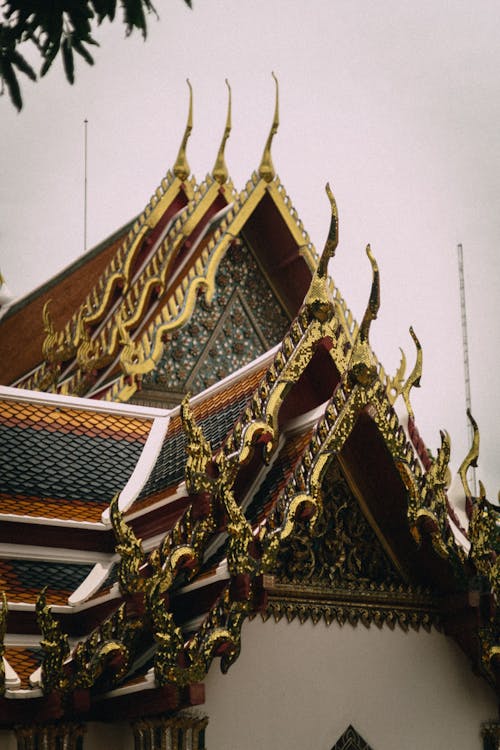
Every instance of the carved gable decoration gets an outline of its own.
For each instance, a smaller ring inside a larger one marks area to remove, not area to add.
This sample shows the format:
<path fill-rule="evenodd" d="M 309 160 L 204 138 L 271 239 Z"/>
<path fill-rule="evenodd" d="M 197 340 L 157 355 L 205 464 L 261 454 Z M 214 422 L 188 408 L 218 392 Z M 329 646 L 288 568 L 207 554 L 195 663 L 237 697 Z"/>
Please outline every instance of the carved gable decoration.
<path fill-rule="evenodd" d="M 314 622 L 324 619 L 328 625 L 333 621 L 355 625 L 361 621 L 366 627 L 373 623 L 380 627 L 385 623 L 393 628 L 397 623 L 405 630 L 422 626 L 426 629 L 439 624 L 438 607 L 431 593 L 408 584 L 391 560 L 365 517 L 336 460 L 332 460 L 323 481 L 323 511 L 312 534 L 307 521 L 299 522 L 292 539 L 283 543 L 279 554 L 276 574 L 268 583 L 269 602 L 266 616 L 272 615 L 277 621 L 284 616 L 290 621 L 296 617 L 302 622 L 310 618 Z"/>
<path fill-rule="evenodd" d="M 186 392 L 198 393 L 263 354 L 282 339 L 291 322 L 248 247 L 244 244 L 231 247 L 217 271 L 215 294 L 210 304 L 201 296 L 192 317 L 185 326 L 172 334 L 166 343 L 163 355 L 154 371 L 143 378 L 143 391 L 139 399 L 142 403 L 150 396 L 155 402 L 162 401 L 168 406 L 178 403 Z"/>
<path fill-rule="evenodd" d="M 312 536 L 308 522 L 303 522 L 303 529 L 284 545 L 279 560 L 279 580 L 291 584 L 310 584 L 317 587 L 337 588 L 341 587 L 354 588 L 376 586 L 393 587 L 402 584 L 403 580 L 392 564 L 362 512 L 358 502 L 352 493 L 336 461 L 332 461 L 323 482 L 323 511 Z"/>
<path fill-rule="evenodd" d="M 350 725 L 333 747 L 332 750 L 373 750 L 370 747 L 351 725 Z"/>

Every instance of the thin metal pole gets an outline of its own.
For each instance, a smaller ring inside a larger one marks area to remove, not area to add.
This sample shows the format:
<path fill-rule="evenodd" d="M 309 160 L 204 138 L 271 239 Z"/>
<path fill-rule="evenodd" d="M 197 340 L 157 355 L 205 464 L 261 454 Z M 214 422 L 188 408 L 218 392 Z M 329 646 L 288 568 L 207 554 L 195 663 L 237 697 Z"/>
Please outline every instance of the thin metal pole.
<path fill-rule="evenodd" d="M 88 121 L 86 118 L 84 121 L 84 234 L 83 249 L 85 253 L 87 246 L 87 133 Z"/>
<path fill-rule="evenodd" d="M 465 290 L 464 268 L 463 255 L 463 248 L 461 243 L 457 244 L 458 257 L 460 296 L 461 316 L 462 338 L 464 368 L 465 390 L 466 410 L 468 409 L 472 414 L 471 403 L 470 370 L 469 363 L 469 355 Z M 472 467 L 472 483 L 474 496 L 477 496 L 476 473 L 475 467 Z M 469 420 L 467 419 L 470 446 L 472 444 L 474 434 L 473 427 Z"/>

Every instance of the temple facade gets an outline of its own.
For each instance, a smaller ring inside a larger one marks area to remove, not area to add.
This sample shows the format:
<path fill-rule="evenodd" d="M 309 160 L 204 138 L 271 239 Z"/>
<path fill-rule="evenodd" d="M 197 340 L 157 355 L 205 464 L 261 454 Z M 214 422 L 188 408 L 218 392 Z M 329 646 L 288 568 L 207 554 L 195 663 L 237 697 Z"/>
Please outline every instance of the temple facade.
<path fill-rule="evenodd" d="M 274 169 L 270 149 L 279 124 L 277 87 L 275 113 L 259 168 L 239 192 L 231 182 L 223 153 L 231 128 L 230 90 L 226 127 L 212 173 L 200 184 L 192 176 L 185 153 L 193 123 L 191 98 L 186 129 L 177 160 L 139 216 L 28 297 L 0 311 L 0 543 L 1 603 L 0 616 L 0 745 L 8 750 L 87 750 L 106 746 L 111 750 L 237 750 L 314 747 L 320 750 L 399 750 L 403 748 L 500 749 L 498 700 L 500 686 L 499 535 L 497 506 L 471 492 L 467 474 L 479 457 L 479 430 L 470 414 L 475 439 L 455 478 L 449 470 L 450 438 L 444 430 L 436 456 L 427 449 L 410 401 L 422 371 L 422 348 L 412 328 L 414 366 L 388 375 L 369 343 L 380 302 L 380 271 L 369 245 L 366 250 L 373 283 L 362 321 L 358 325 L 330 275 L 338 242 L 338 211 L 330 186 L 324 203 L 332 218 L 324 249 L 318 255 Z"/>

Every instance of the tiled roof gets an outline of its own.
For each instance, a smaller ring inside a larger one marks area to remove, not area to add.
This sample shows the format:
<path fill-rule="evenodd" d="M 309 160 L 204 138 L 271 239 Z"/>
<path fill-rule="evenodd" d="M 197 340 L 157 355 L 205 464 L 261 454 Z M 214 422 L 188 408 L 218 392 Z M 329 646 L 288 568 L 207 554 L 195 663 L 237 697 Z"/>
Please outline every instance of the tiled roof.
<path fill-rule="evenodd" d="M 234 382 L 226 388 L 219 391 L 193 406 L 193 412 L 206 438 L 210 441 L 213 451 L 217 449 L 244 409 L 248 400 L 265 371 L 264 367 Z M 156 500 L 158 493 L 164 493 L 167 489 L 183 480 L 186 457 L 185 447 L 187 441 L 178 415 L 171 419 L 170 427 L 153 470 L 133 508 L 134 512 L 147 506 L 152 501 Z"/>
<path fill-rule="evenodd" d="M 92 564 L 52 562 L 47 562 L 40 560 L 13 559 L 11 560 L 0 560 L 0 589 L 5 591 L 9 602 L 21 602 L 34 603 L 42 589 L 47 586 L 47 600 L 49 604 L 67 604 L 67 599 L 89 574 L 92 569 Z"/>
<path fill-rule="evenodd" d="M 73 518 L 72 504 L 81 520 L 96 520 L 113 495 L 122 488 L 135 467 L 151 427 L 151 420 L 106 413 L 69 409 L 58 406 L 36 404 L 19 401 L 0 401 L 0 464 L 2 468 L 2 492 L 0 496 L 0 513 Z M 83 512 L 86 504 L 92 507 L 91 518 Z"/>
<path fill-rule="evenodd" d="M 17 674 L 21 681 L 21 688 L 26 689 L 30 687 L 29 682 L 29 677 L 41 664 L 43 656 L 41 649 L 29 647 L 15 646 L 8 646 L 5 651 L 5 657 L 12 668 Z"/>

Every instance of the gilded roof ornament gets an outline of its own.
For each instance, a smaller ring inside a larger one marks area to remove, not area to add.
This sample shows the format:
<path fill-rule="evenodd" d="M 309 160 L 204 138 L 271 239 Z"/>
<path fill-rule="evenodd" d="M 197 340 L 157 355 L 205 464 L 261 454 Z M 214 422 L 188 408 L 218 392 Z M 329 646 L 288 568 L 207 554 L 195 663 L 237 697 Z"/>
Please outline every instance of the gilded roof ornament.
<path fill-rule="evenodd" d="M 380 305 L 380 288 L 379 271 L 377 263 L 372 253 L 369 243 L 366 248 L 366 252 L 371 264 L 373 277 L 371 290 L 369 300 L 354 346 L 350 363 L 350 372 L 355 381 L 364 386 L 370 385 L 374 380 L 377 374 L 377 365 L 369 344 L 369 332 L 372 321 L 376 319 Z"/>
<path fill-rule="evenodd" d="M 277 133 L 279 125 L 279 90 L 278 81 L 273 71 L 272 75 L 275 81 L 276 89 L 275 107 L 274 116 L 270 132 L 266 142 L 262 158 L 258 172 L 260 177 L 266 182 L 271 182 L 275 176 L 275 171 L 271 155 L 271 146 L 274 135 Z"/>
<path fill-rule="evenodd" d="M 473 497 L 470 487 L 467 480 L 467 472 L 470 467 L 477 467 L 477 460 L 479 456 L 479 450 L 480 438 L 478 426 L 468 407 L 467 411 L 467 415 L 473 429 L 473 439 L 472 444 L 467 454 L 462 462 L 458 471 L 460 476 L 466 497 L 471 498 Z"/>
<path fill-rule="evenodd" d="M 230 134 L 232 125 L 231 122 L 231 88 L 227 79 L 224 80 L 228 89 L 228 106 L 226 122 L 224 133 L 222 139 L 214 166 L 212 173 L 213 178 L 222 185 L 228 180 L 229 174 L 225 160 L 225 146 Z"/>
<path fill-rule="evenodd" d="M 410 326 L 409 332 L 415 344 L 417 352 L 416 361 L 414 366 L 402 390 L 402 394 L 409 416 L 414 420 L 414 413 L 410 401 L 410 392 L 412 387 L 420 387 L 420 383 L 422 372 L 422 367 L 423 357 L 422 348 L 418 339 L 412 327 Z"/>
<path fill-rule="evenodd" d="M 187 142 L 193 129 L 193 100 L 192 87 L 189 79 L 186 79 L 189 89 L 189 105 L 188 118 L 184 134 L 175 164 L 174 163 L 173 171 L 176 177 L 183 181 L 187 179 L 190 173 L 190 169 L 186 155 L 186 150 Z"/>
<path fill-rule="evenodd" d="M 328 269 L 328 264 L 335 254 L 339 239 L 339 228 L 337 204 L 329 183 L 327 183 L 325 189 L 331 205 L 331 218 L 329 230 L 326 242 L 305 300 L 307 308 L 313 317 L 322 322 L 329 320 L 332 317 L 334 310 L 329 291 L 327 287 Z"/>

